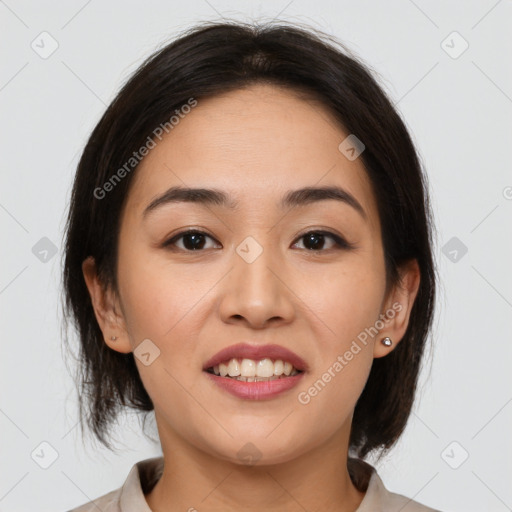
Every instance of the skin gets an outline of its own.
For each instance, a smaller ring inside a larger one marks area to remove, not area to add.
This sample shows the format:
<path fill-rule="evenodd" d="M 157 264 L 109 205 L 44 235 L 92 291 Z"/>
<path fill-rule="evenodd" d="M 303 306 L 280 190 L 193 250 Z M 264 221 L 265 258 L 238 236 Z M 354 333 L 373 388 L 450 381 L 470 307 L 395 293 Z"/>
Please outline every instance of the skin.
<path fill-rule="evenodd" d="M 384 257 L 375 198 L 360 157 L 350 162 L 337 148 L 347 135 L 324 107 L 289 90 L 269 85 L 255 85 L 202 101 L 141 161 L 122 214 L 118 262 L 118 294 L 101 286 L 92 257 L 83 262 L 83 272 L 106 344 L 113 350 L 128 353 L 149 337 L 161 353 L 148 367 L 135 358 L 142 381 L 153 402 L 165 463 L 163 476 L 146 498 L 151 510 L 170 512 L 195 508 L 201 511 L 265 510 L 272 511 L 355 511 L 364 497 L 351 482 L 346 466 L 350 428 L 355 405 L 364 387 L 374 358 L 385 357 L 403 338 L 420 279 L 416 260 L 401 268 L 402 283 L 386 291 Z M 202 365 L 219 350 L 238 342 L 258 344 L 277 343 L 299 354 L 310 366 L 300 385 L 270 400 L 242 400 L 213 385 L 202 372 Z M 240 209 L 236 214 L 220 206 L 184 203 L 164 205 L 143 219 L 142 211 L 154 198 L 175 185 L 222 189 L 239 201 Z M 348 349 L 361 331 L 370 326 L 396 302 L 403 307 L 361 350 L 306 406 L 298 402 L 297 394 L 308 389 Z M 331 199 L 281 211 L 276 205 L 286 191 L 306 186 L 338 185 L 351 193 L 364 208 L 366 219 L 349 205 Z M 355 246 L 351 249 L 338 248 L 327 235 L 315 252 L 303 235 L 320 229 L 336 233 Z M 180 238 L 173 247 L 161 247 L 165 241 L 189 226 L 207 233 L 201 250 L 192 251 L 190 239 Z M 264 251 L 253 263 L 247 263 L 235 250 L 248 235 L 256 239 Z M 259 450 L 260 460 L 247 466 L 236 453 L 250 441 Z M 394 346 L 386 347 L 379 341 L 389 335 Z"/>

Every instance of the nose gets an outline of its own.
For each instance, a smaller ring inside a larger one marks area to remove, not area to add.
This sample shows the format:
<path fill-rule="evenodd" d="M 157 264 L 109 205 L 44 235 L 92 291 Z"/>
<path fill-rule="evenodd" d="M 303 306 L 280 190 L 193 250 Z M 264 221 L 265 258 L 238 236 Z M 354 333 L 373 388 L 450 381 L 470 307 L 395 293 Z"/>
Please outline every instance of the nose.
<path fill-rule="evenodd" d="M 255 261 L 248 262 L 235 251 L 233 255 L 233 268 L 223 283 L 219 309 L 222 320 L 226 323 L 244 323 L 255 330 L 292 322 L 295 312 L 292 287 L 283 264 L 279 263 L 273 255 L 271 250 L 264 250 Z"/>

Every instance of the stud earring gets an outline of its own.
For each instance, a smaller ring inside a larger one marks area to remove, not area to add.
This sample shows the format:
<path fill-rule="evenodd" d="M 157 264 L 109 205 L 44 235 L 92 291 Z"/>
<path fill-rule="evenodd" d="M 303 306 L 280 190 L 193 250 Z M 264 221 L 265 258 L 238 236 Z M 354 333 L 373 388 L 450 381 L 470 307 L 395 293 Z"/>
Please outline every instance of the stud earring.
<path fill-rule="evenodd" d="M 391 346 L 393 342 L 392 341 L 389 337 L 386 337 L 381 340 L 381 343 L 387 347 L 389 347 Z"/>
<path fill-rule="evenodd" d="M 117 339 L 117 337 L 116 336 L 112 336 L 109 338 L 113 341 L 116 341 Z"/>

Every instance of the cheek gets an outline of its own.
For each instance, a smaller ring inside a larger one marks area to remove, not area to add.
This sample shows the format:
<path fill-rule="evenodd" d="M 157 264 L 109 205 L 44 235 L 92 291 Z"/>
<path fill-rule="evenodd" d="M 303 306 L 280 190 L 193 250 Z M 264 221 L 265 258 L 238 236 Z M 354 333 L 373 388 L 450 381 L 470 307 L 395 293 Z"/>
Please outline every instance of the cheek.
<path fill-rule="evenodd" d="M 141 339 L 148 338 L 158 340 L 171 339 L 182 330 L 196 304 L 208 289 L 211 275 L 205 274 L 201 271 L 192 272 L 192 267 L 186 271 L 171 264 L 162 257 L 156 257 L 156 253 L 147 250 L 133 251 L 128 250 L 123 253 L 119 260 L 119 282 L 120 292 L 123 299 L 123 308 L 129 332 L 136 345 Z M 200 274 L 204 279 L 197 279 Z"/>
<path fill-rule="evenodd" d="M 307 303 L 310 310 L 308 321 L 314 332 L 316 354 L 314 368 L 310 377 L 298 392 L 297 401 L 309 414 L 303 419 L 325 417 L 325 422 L 320 426 L 327 431 L 344 422 L 353 409 L 366 383 L 373 361 L 373 339 L 371 329 L 379 318 L 380 309 L 385 289 L 384 264 L 379 258 L 358 257 L 348 258 L 343 264 L 325 271 L 326 267 L 308 275 L 302 282 L 302 294 L 309 290 L 307 297 Z M 327 409 L 330 413 L 325 416 Z"/>
<path fill-rule="evenodd" d="M 351 262 L 344 265 L 334 266 L 328 271 L 320 269 L 316 275 L 310 273 L 305 283 L 307 287 L 303 293 L 307 293 L 307 304 L 318 318 L 315 323 L 323 325 L 322 330 L 324 334 L 318 337 L 326 344 L 322 348 L 328 352 L 341 350 L 362 332 L 374 325 L 379 316 L 381 306 L 385 291 L 384 267 L 378 261 L 366 262 L 360 258 L 354 258 Z"/>
<path fill-rule="evenodd" d="M 310 316 L 309 323 L 315 326 L 316 354 L 314 368 L 310 377 L 298 391 L 297 401 L 306 413 L 304 417 L 304 426 L 313 427 L 320 416 L 324 420 L 315 426 L 327 435 L 348 420 L 367 381 L 373 361 L 373 337 L 368 334 L 370 327 L 374 326 L 379 317 L 381 303 L 385 287 L 385 282 L 376 265 L 373 271 L 370 266 L 360 270 L 353 267 L 338 271 L 322 281 L 321 286 L 311 287 L 315 291 L 310 295 L 308 304 L 315 314 Z"/>

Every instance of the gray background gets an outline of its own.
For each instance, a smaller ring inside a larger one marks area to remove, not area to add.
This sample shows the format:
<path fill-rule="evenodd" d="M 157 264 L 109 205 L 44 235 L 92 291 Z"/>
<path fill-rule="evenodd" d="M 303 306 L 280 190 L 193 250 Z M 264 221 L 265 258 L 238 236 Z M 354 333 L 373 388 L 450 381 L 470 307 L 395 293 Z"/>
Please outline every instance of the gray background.
<path fill-rule="evenodd" d="M 89 1 L 47 2 L 0 0 L 2 62 L 0 81 L 0 103 L 2 110 L 0 209 L 2 244 L 0 295 L 2 339 L 0 417 L 0 511 L 64 511 L 120 486 L 134 462 L 159 454 L 159 445 L 143 439 L 134 414 L 121 420 L 119 455 L 80 443 L 74 385 L 64 363 L 59 312 L 59 285 L 64 219 L 73 173 L 87 136 L 124 81 L 149 54 L 195 21 L 227 17 L 245 20 L 277 18 L 306 23 L 335 35 L 364 59 L 376 71 L 407 122 L 428 171 L 438 231 L 436 253 L 441 279 L 431 367 L 422 373 L 419 400 L 406 431 L 397 448 L 377 466 L 388 488 L 445 511 L 512 511 L 512 440 L 510 433 L 512 410 L 510 317 L 512 312 L 511 244 L 512 180 L 508 154 L 511 138 L 512 76 L 509 58 L 512 54 L 511 1 L 432 2 L 407 0 L 377 1 L 282 0 L 260 2 L 209 0 L 179 2 Z M 59 47 L 49 56 L 53 44 Z"/>

